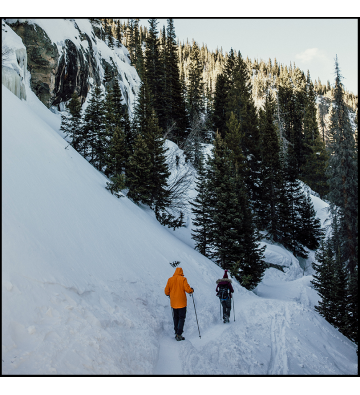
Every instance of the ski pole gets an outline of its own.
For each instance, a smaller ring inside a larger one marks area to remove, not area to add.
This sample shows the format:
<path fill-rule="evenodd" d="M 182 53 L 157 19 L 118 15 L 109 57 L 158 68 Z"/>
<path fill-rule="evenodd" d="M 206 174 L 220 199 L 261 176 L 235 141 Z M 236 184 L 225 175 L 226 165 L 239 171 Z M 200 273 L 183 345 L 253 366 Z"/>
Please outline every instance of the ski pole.
<path fill-rule="evenodd" d="M 221 319 L 221 301 L 219 298 L 220 308 L 220 321 Z"/>
<path fill-rule="evenodd" d="M 233 304 L 234 318 L 234 323 L 235 321 L 235 313 L 234 302 L 234 298 L 232 298 L 233 300 Z"/>
<path fill-rule="evenodd" d="M 195 305 L 193 294 L 191 294 L 192 298 L 193 298 L 194 308 L 196 316 L 197 323 L 199 334 L 200 340 L 201 338 L 200 331 L 198 322 L 196 310 Z"/>

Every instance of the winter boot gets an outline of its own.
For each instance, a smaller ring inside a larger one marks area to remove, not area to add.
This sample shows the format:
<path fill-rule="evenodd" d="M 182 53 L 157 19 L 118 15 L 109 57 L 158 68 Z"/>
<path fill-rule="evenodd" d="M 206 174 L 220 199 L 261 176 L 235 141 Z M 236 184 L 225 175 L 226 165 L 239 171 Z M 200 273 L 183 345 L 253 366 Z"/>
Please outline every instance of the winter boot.
<path fill-rule="evenodd" d="M 175 339 L 178 341 L 185 340 L 185 338 L 181 335 L 176 334 Z"/>

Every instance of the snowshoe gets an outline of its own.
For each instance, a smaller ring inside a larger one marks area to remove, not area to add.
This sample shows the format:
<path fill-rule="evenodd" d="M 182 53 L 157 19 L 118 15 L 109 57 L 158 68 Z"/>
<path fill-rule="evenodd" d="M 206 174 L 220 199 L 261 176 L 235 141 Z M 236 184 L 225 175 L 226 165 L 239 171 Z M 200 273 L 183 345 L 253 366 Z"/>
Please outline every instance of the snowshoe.
<path fill-rule="evenodd" d="M 176 334 L 175 339 L 178 341 L 185 340 L 185 338 L 181 335 Z"/>

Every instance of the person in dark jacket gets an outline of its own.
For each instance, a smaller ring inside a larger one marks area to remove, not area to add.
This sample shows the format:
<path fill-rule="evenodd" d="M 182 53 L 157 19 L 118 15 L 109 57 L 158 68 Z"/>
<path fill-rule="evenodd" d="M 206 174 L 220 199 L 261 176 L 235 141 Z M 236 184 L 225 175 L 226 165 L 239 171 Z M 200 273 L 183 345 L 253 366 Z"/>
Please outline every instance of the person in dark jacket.
<path fill-rule="evenodd" d="M 229 322 L 231 307 L 231 303 L 232 293 L 234 292 L 233 288 L 231 284 L 232 280 L 228 278 L 228 273 L 227 275 L 228 270 L 225 270 L 224 274 L 222 279 L 218 279 L 216 282 L 217 286 L 216 288 L 217 296 L 220 297 L 220 300 L 223 307 L 223 321 L 224 323 Z M 226 289 L 225 296 L 222 290 Z"/>

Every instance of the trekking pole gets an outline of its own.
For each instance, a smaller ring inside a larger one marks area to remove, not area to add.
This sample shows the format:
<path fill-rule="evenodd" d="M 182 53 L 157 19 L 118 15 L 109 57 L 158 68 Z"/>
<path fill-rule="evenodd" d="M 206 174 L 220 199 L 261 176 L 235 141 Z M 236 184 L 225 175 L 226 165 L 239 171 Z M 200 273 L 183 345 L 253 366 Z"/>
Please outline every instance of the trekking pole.
<path fill-rule="evenodd" d="M 235 321 L 235 313 L 234 302 L 234 298 L 232 298 L 233 300 L 233 304 L 234 318 L 234 323 Z"/>
<path fill-rule="evenodd" d="M 220 321 L 221 319 L 221 301 L 219 298 L 220 308 Z"/>
<path fill-rule="evenodd" d="M 193 298 L 194 308 L 196 316 L 197 323 L 198 327 L 199 334 L 200 340 L 201 338 L 200 331 L 198 322 L 196 310 L 195 305 L 193 294 L 191 294 L 192 298 Z"/>

